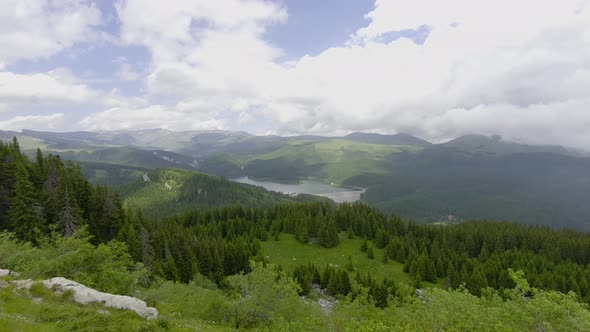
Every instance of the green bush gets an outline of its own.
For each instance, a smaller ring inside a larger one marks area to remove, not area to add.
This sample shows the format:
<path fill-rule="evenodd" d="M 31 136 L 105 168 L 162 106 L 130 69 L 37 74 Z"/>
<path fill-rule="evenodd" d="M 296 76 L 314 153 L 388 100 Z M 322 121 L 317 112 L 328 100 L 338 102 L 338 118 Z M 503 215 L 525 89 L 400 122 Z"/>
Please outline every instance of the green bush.
<path fill-rule="evenodd" d="M 26 243 L 19 242 L 9 233 L 0 233 L 0 266 L 19 272 L 30 278 L 41 278 L 62 277 L 70 279 L 105 292 L 121 294 L 127 294 L 137 287 L 137 280 L 146 280 L 147 270 L 139 263 L 134 263 L 129 254 L 125 244 L 115 241 L 95 246 L 90 243 L 90 236 L 83 228 L 74 237 L 63 237 L 53 233 L 51 240 L 47 238 L 41 239 L 38 248 Z"/>

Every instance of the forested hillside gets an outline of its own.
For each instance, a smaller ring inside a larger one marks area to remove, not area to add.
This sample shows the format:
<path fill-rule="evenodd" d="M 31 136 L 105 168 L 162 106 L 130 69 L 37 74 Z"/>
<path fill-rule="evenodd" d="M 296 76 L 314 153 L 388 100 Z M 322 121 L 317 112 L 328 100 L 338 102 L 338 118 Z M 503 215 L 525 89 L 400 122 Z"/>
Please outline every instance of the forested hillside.
<path fill-rule="evenodd" d="M 433 144 L 407 134 L 385 135 L 366 133 L 354 133 L 341 137 L 301 136 L 284 137 L 274 136 L 256 136 L 243 132 L 209 131 L 175 132 L 160 129 L 133 131 L 56 133 L 25 130 L 21 133 L 0 131 L 0 136 L 5 139 L 17 135 L 22 141 L 23 149 L 30 157 L 34 157 L 36 146 L 67 159 L 82 161 L 82 171 L 92 183 L 116 185 L 143 179 L 141 170 L 148 172 L 157 168 L 181 168 L 229 178 L 248 176 L 252 178 L 278 182 L 296 182 L 307 180 L 368 189 L 360 200 L 388 214 L 393 213 L 423 223 L 446 221 L 449 215 L 458 220 L 481 219 L 507 220 L 519 223 L 547 225 L 556 229 L 569 228 L 587 231 L 590 227 L 590 208 L 585 199 L 590 193 L 590 159 L 587 153 L 558 146 L 536 146 L 504 141 L 498 136 L 467 135 L 443 144 Z"/>
<path fill-rule="evenodd" d="M 140 209 L 124 208 L 118 196 L 105 187 L 89 185 L 77 166 L 40 152 L 32 162 L 20 152 L 18 141 L 0 144 L 0 179 L 1 201 L 0 267 L 20 272 L 22 276 L 36 279 L 63 276 L 104 291 L 137 296 L 159 309 L 160 317 L 154 321 L 143 321 L 132 314 L 73 304 L 68 298 L 37 287 L 28 292 L 16 288 L 11 278 L 0 280 L 0 323 L 4 326 L 34 330 L 117 330 L 124 326 L 130 330 L 162 330 L 254 328 L 297 330 L 424 330 L 489 329 L 491 325 L 502 330 L 586 330 L 590 328 L 590 234 L 497 222 L 469 222 L 446 226 L 419 225 L 378 211 L 360 203 L 334 206 L 325 202 L 285 203 L 266 207 L 232 206 L 191 210 L 183 214 L 162 218 L 146 216 Z M 210 190 L 225 183 L 220 179 L 207 177 L 202 189 Z M 332 263 L 313 253 L 320 250 L 336 253 Z M 308 258 L 304 261 L 293 260 L 289 255 Z M 218 195 L 242 189 L 233 188 Z"/>
<path fill-rule="evenodd" d="M 514 144 L 498 142 L 488 138 L 475 137 L 425 149 L 421 154 L 393 156 L 392 171 L 386 176 L 360 176 L 351 182 L 366 181 L 369 185 L 362 201 L 387 213 L 395 213 L 408 218 L 412 217 L 420 221 L 440 221 L 442 216 L 453 215 L 459 219 L 483 219 L 508 220 L 520 223 L 548 225 L 557 229 L 568 228 L 590 231 L 590 206 L 584 201 L 590 194 L 590 159 L 561 154 L 549 147 L 545 150 Z"/>
<path fill-rule="evenodd" d="M 125 205 L 132 209 L 141 209 L 146 215 L 163 217 L 192 210 L 196 208 L 202 208 L 235 205 L 241 205 L 251 207 L 269 207 L 275 204 L 290 202 L 321 201 L 329 201 L 328 199 L 310 195 L 298 195 L 294 196 L 268 191 L 263 188 L 227 180 L 216 176 L 212 176 L 201 173 L 177 169 L 159 169 L 146 173 L 144 177 L 129 184 L 118 187 L 117 191 L 122 195 Z"/>
<path fill-rule="evenodd" d="M 18 238 L 36 243 L 40 235 L 55 231 L 69 237 L 85 224 L 95 237 L 96 241 L 106 241 L 114 237 L 124 218 L 121 200 L 108 187 L 91 185 L 81 174 L 80 167 L 70 162 L 63 162 L 59 157 L 51 155 L 45 156 L 38 150 L 35 160 L 31 162 L 21 153 L 18 141 L 15 139 L 9 144 L 0 143 L 0 227 L 14 232 Z"/>

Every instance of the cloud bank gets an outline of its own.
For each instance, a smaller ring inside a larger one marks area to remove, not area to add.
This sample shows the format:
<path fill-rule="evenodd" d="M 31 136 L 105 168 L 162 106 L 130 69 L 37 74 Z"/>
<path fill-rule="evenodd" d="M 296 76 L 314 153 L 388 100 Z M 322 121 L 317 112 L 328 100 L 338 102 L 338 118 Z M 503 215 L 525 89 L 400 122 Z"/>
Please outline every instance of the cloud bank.
<path fill-rule="evenodd" d="M 365 15 L 367 25 L 353 33 L 345 44 L 333 46 L 316 55 L 285 61 L 284 51 L 266 39 L 266 32 L 290 19 L 288 7 L 281 2 L 250 0 L 187 1 L 127 0 L 116 2 L 117 44 L 126 47 L 142 47 L 150 53 L 150 65 L 139 73 L 122 65 L 118 73 L 121 80 L 139 82 L 141 89 L 139 95 L 123 97 L 114 90 L 105 92 L 71 81 L 62 89 L 41 80 L 46 86 L 33 94 L 43 101 L 60 100 L 65 103 L 87 101 L 105 105 L 105 110 L 85 116 L 78 126 L 87 129 L 163 128 L 180 130 L 193 129 L 240 129 L 241 124 L 255 122 L 262 115 L 270 127 L 260 129 L 281 134 L 340 134 L 352 131 L 407 132 L 436 141 L 442 141 L 466 134 L 499 134 L 509 139 L 538 144 L 559 144 L 590 149 L 590 24 L 590 2 L 577 0 L 527 0 L 515 1 L 422 0 L 410 2 L 377 0 L 373 10 Z M 55 18 L 77 23 L 69 34 L 48 31 L 45 45 L 17 53 L 0 51 L 0 59 L 6 63 L 19 58 L 32 58 L 60 51 L 54 45 L 66 48 L 88 35 L 99 33 L 101 14 L 91 2 L 65 1 L 63 5 L 43 6 L 26 11 L 31 18 L 39 12 L 54 13 Z M 0 105 L 30 100 L 31 95 L 1 85 L 19 74 L 0 72 Z M 7 34 L 5 27 L 0 26 L 0 50 Z M 28 33 L 34 30 L 16 25 L 14 29 Z"/>

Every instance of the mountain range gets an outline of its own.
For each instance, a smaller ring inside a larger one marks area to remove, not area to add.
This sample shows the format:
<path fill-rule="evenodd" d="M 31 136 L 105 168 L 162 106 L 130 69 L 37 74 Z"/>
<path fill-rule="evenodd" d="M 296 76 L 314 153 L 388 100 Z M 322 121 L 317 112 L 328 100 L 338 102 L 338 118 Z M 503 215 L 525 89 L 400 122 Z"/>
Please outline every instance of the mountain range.
<path fill-rule="evenodd" d="M 539 146 L 508 142 L 496 137 L 470 134 L 442 144 L 435 144 L 407 134 L 385 135 L 370 133 L 357 133 L 336 137 L 308 136 L 255 136 L 245 132 L 207 131 L 176 132 L 161 129 L 134 131 L 56 133 L 27 130 L 20 132 L 0 132 L 0 140 L 7 140 L 17 136 L 23 150 L 32 155 L 37 147 L 43 150 L 80 163 L 85 174 L 94 182 L 119 185 L 136 181 L 153 170 L 174 168 L 231 178 L 242 176 L 279 182 L 313 181 L 366 188 L 361 200 L 386 212 L 414 219 L 418 222 L 434 222 L 473 219 L 498 219 L 563 228 L 590 230 L 590 207 L 586 200 L 590 195 L 590 159 L 586 153 L 559 146 Z"/>

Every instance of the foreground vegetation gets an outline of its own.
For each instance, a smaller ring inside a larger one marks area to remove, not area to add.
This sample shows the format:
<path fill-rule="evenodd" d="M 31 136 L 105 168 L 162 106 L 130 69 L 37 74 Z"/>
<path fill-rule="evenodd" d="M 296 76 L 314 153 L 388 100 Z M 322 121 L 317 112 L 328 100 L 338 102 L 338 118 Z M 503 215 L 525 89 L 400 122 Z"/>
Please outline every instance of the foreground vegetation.
<path fill-rule="evenodd" d="M 384 308 L 377 307 L 369 295 L 370 290 L 353 281 L 351 295 L 338 297 L 338 301 L 331 310 L 323 310 L 316 301 L 322 294 L 312 293 L 304 298 L 299 297 L 300 288 L 295 279 L 273 266 L 253 263 L 250 273 L 228 277 L 222 285 L 217 285 L 203 276 L 195 275 L 192 282 L 186 284 L 154 279 L 149 286 L 132 283 L 130 292 L 157 308 L 161 314 L 156 320 L 147 321 L 130 312 L 106 308 L 99 305 L 83 306 L 73 303 L 67 293 L 60 295 L 34 285 L 29 292 L 15 288 L 11 279 L 0 280 L 0 326 L 11 331 L 143 331 L 183 331 L 202 330 L 223 331 L 238 328 L 262 330 L 296 331 L 311 330 L 321 331 L 338 330 L 372 331 L 411 330 L 421 331 L 426 330 L 443 331 L 447 330 L 518 331 L 532 330 L 583 331 L 590 329 L 590 313 L 587 306 L 578 302 L 574 293 L 565 294 L 554 291 L 544 291 L 530 287 L 520 272 L 509 271 L 515 286 L 502 296 L 488 287 L 479 298 L 461 287 L 456 290 L 430 288 L 422 290 L 420 297 L 415 296 L 413 288 L 401 283 L 399 296 L 387 298 L 389 304 Z M 88 270 L 101 270 L 92 262 L 100 249 L 96 247 L 89 251 L 76 249 L 82 242 L 84 247 L 93 246 L 77 236 L 61 240 L 39 249 L 15 241 L 4 235 L 0 239 L 0 264 L 23 269 L 25 277 L 57 274 L 70 275 L 79 267 L 89 265 Z M 50 266 L 41 262 L 48 257 L 54 257 L 52 263 L 62 262 L 56 270 L 47 270 L 33 266 Z M 110 260 L 116 266 L 126 266 L 124 257 L 111 256 Z M 25 264 L 24 257 L 33 261 Z M 55 256 L 56 251 L 64 254 Z"/>
<path fill-rule="evenodd" d="M 330 330 L 590 330 L 590 324 L 590 235 L 581 233 L 497 222 L 468 222 L 451 226 L 417 225 L 395 216 L 387 216 L 362 204 L 343 204 L 336 207 L 325 202 L 297 203 L 292 202 L 257 208 L 239 206 L 203 209 L 163 218 L 145 217 L 141 210 L 125 209 L 118 196 L 105 187 L 90 185 L 75 165 L 62 162 L 60 158 L 38 152 L 34 162 L 21 155 L 17 140 L 9 144 L 0 144 L 0 250 L 0 267 L 21 273 L 19 277 L 40 280 L 57 276 L 66 277 L 102 291 L 136 296 L 160 311 L 158 320 L 145 321 L 130 313 L 95 306 L 85 307 L 74 304 L 67 295 L 60 295 L 35 285 L 28 291 L 16 289 L 12 276 L 0 281 L 0 326 L 16 330 L 82 331 L 127 329 L 142 331 L 207 329 Z M 216 191 L 213 185 L 207 189 L 211 196 L 224 198 L 224 189 Z"/>

